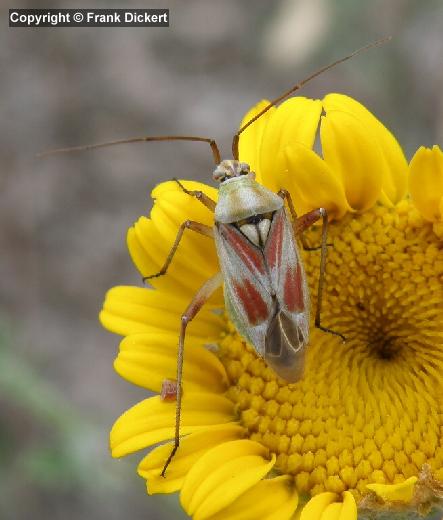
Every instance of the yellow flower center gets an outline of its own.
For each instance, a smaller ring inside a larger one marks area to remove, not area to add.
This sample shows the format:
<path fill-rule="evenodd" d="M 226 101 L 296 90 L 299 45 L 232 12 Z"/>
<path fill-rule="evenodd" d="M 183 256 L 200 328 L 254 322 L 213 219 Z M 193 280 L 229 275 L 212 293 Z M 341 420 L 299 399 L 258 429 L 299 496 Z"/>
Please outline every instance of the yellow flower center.
<path fill-rule="evenodd" d="M 304 377 L 300 382 L 288 385 L 276 376 L 244 341 L 232 327 L 221 343 L 220 357 L 226 368 L 230 383 L 227 395 L 236 405 L 242 424 L 248 429 L 251 439 L 258 441 L 277 454 L 277 467 L 281 472 L 294 475 L 298 490 L 315 494 L 325 491 L 341 492 L 350 489 L 358 501 L 369 492 L 365 486 L 370 483 L 397 483 L 419 473 L 425 463 L 429 464 L 437 480 L 443 480 L 442 401 L 443 339 L 442 290 L 443 261 L 440 254 L 441 244 L 432 229 L 432 224 L 425 222 L 409 201 L 403 201 L 395 209 L 379 205 L 359 216 L 349 215 L 330 226 L 329 241 L 334 245 L 328 250 L 322 319 L 322 324 L 345 335 L 346 341 L 313 328 L 308 350 Z M 319 252 L 304 252 L 303 256 L 314 308 L 319 269 Z M 320 229 L 314 229 L 306 234 L 311 246 L 320 244 Z"/>

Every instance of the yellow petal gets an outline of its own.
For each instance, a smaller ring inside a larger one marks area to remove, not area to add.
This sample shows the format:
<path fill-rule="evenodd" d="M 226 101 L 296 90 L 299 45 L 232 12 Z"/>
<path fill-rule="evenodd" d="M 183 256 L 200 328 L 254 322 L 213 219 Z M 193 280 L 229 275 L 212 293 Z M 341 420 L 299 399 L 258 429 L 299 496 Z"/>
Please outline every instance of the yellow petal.
<path fill-rule="evenodd" d="M 218 194 L 218 190 L 212 186 L 196 181 L 183 180 L 179 181 L 184 185 L 186 189 L 191 190 L 203 191 L 207 195 L 214 200 L 217 201 Z M 170 192 L 183 191 L 175 181 L 167 181 L 157 185 L 152 191 L 151 195 L 154 200 L 158 199 Z M 201 211 L 202 218 L 207 218 L 203 216 L 207 214 L 203 205 L 193 197 L 187 196 L 188 203 L 190 208 L 195 208 L 191 211 Z M 208 176 L 208 180 L 212 179 L 210 173 Z"/>
<path fill-rule="evenodd" d="M 212 478 L 208 483 L 207 489 L 202 494 L 202 502 L 197 501 L 197 508 L 193 516 L 194 520 L 203 520 L 208 518 L 232 502 L 239 496 L 267 475 L 274 465 L 276 460 L 276 455 L 272 454 L 271 460 L 268 462 L 262 456 L 244 456 L 224 464 L 213 473 Z M 212 489 L 208 488 L 212 483 Z M 209 495 L 206 494 L 210 491 Z"/>
<path fill-rule="evenodd" d="M 286 148 L 288 167 L 290 175 L 285 176 L 285 187 L 290 192 L 299 215 L 303 214 L 315 208 L 321 207 L 326 208 L 331 219 L 341 219 L 347 212 L 352 210 L 346 199 L 343 183 L 321 158 L 313 151 L 303 146 L 291 145 Z"/>
<path fill-rule="evenodd" d="M 274 478 L 261 480 L 224 509 L 209 518 L 212 520 L 247 520 L 251 519 L 270 520 L 290 520 L 293 516 L 298 504 L 298 494 L 292 479 L 288 474 Z"/>
<path fill-rule="evenodd" d="M 99 318 L 103 326 L 109 330 L 121 335 L 126 335 L 156 331 L 172 331 L 178 335 L 180 327 L 180 316 L 189 304 L 192 298 L 185 295 L 178 296 L 174 293 L 146 288 L 119 286 L 108 291 Z M 207 302 L 189 325 L 187 339 L 196 336 L 207 343 L 217 339 L 224 327 L 224 321 L 213 313 L 214 305 Z"/>
<path fill-rule="evenodd" d="M 343 494 L 344 499 L 343 500 L 342 509 L 341 513 L 340 520 L 357 520 L 358 513 L 356 504 L 355 499 L 353 495 L 350 491 L 345 491 Z"/>
<path fill-rule="evenodd" d="M 160 476 L 165 463 L 170 454 L 174 443 L 168 443 L 160 446 L 151 451 L 141 462 L 138 468 L 138 472 L 143 478 L 147 479 L 147 489 L 149 494 L 158 493 L 168 493 L 176 491 L 180 489 L 186 476 L 190 469 L 202 455 L 215 446 L 231 440 L 240 439 L 244 436 L 245 430 L 240 425 L 233 423 L 229 423 L 224 425 L 217 425 L 207 428 L 203 431 L 192 434 L 181 439 L 180 445 L 173 459 L 167 469 L 165 477 Z"/>
<path fill-rule="evenodd" d="M 432 149 L 420 147 L 415 154 L 410 163 L 409 188 L 414 204 L 420 212 L 427 220 L 435 222 L 443 220 L 443 153 L 436 144 Z"/>
<path fill-rule="evenodd" d="M 330 492 L 325 492 L 314 496 L 314 497 L 309 500 L 302 510 L 300 517 L 300 520 L 320 520 L 323 512 L 329 504 L 335 501 L 337 494 Z"/>
<path fill-rule="evenodd" d="M 190 230 L 186 230 L 178 246 L 175 254 L 169 266 L 166 274 L 149 280 L 149 284 L 156 288 L 172 291 L 176 291 L 190 296 L 194 294 L 200 286 L 218 270 L 218 263 L 213 240 Z M 188 219 L 184 218 L 180 221 L 173 221 L 166 225 L 167 220 L 157 211 L 155 220 L 142 217 L 128 230 L 127 243 L 130 254 L 142 277 L 153 275 L 161 270 L 172 248 L 180 226 L 180 225 Z M 165 211 L 164 204 L 161 210 Z"/>
<path fill-rule="evenodd" d="M 320 520 L 340 520 L 341 516 L 342 508 L 342 503 L 335 502 L 333 503 L 328 505 L 325 509 L 321 515 Z"/>
<path fill-rule="evenodd" d="M 121 342 L 118 356 L 114 363 L 115 371 L 124 378 L 133 383 L 153 391 L 160 392 L 164 379 L 175 379 L 177 368 L 177 334 L 152 333 L 130 335 Z M 182 385 L 185 391 L 198 391 L 220 393 L 226 388 L 227 376 L 223 365 L 218 358 L 204 347 L 194 344 L 187 338 L 184 362 Z"/>
<path fill-rule="evenodd" d="M 262 144 L 262 138 L 267 122 L 275 110 L 275 107 L 271 107 L 270 109 L 240 134 L 239 147 L 239 156 L 240 160 L 250 165 L 251 171 L 255 171 L 257 181 L 261 183 L 260 151 Z M 239 127 L 240 128 L 248 122 L 264 108 L 269 104 L 269 100 L 262 100 L 249 110 L 244 117 Z"/>
<path fill-rule="evenodd" d="M 282 187 L 280 175 L 287 171 L 285 150 L 289 144 L 300 144 L 309 148 L 313 146 L 322 108 L 321 100 L 313 100 L 302 97 L 295 97 L 284 102 L 277 108 L 270 118 L 263 133 L 262 144 L 260 154 L 261 180 L 264 185 L 273 191 L 277 191 Z"/>
<path fill-rule="evenodd" d="M 120 457 L 162 441 L 174 438 L 176 407 L 176 402 L 163 402 L 159 396 L 154 396 L 139 403 L 128 410 L 115 422 L 110 434 L 110 446 L 113 457 Z M 196 392 L 187 392 L 183 394 L 180 430 L 182 436 L 203 429 L 209 425 L 232 422 L 235 418 L 233 405 L 231 401 L 219 394 Z"/>
<path fill-rule="evenodd" d="M 200 203 L 196 198 L 184 193 L 176 182 L 170 181 L 156 188 L 152 194 L 155 199 L 155 203 L 151 213 L 151 218 L 141 217 L 128 232 L 127 240 L 129 251 L 134 262 L 142 276 L 148 276 L 157 273 L 163 266 L 171 250 L 181 224 L 187 220 L 192 220 L 213 227 L 213 213 Z M 190 230 L 186 230 L 169 267 L 166 275 L 151 279 L 149 283 L 154 287 L 161 288 L 171 291 L 179 291 L 190 296 L 194 294 L 201 285 L 218 270 L 218 262 L 213 239 Z M 188 189 L 199 189 L 212 197 L 215 189 L 200 183 L 182 181 L 182 184 Z M 221 290 L 218 297 L 222 301 Z"/>
<path fill-rule="evenodd" d="M 275 462 L 275 454 L 270 462 L 264 458 L 269 454 L 266 447 L 259 443 L 245 439 L 228 442 L 211 449 L 197 461 L 188 474 L 183 485 L 180 498 L 183 507 L 196 520 L 209 517 L 226 507 L 247 490 L 263 478 L 270 470 Z"/>
<path fill-rule="evenodd" d="M 415 484 L 418 479 L 416 476 L 412 476 L 403 482 L 398 484 L 377 484 L 379 483 L 368 484 L 366 487 L 372 491 L 385 502 L 401 502 L 407 504 L 411 502 L 414 494 Z"/>
<path fill-rule="evenodd" d="M 355 117 L 349 113 L 333 110 L 322 118 L 321 131 L 321 140 L 324 160 L 335 173 L 343 185 L 348 203 L 354 210 L 364 211 L 373 206 L 381 194 L 384 168 L 383 159 L 379 147 L 374 145 L 363 124 Z"/>
<path fill-rule="evenodd" d="M 348 490 L 343 493 L 343 502 L 335 502 L 334 500 L 336 496 L 332 493 L 323 493 L 312 498 L 301 512 L 300 520 L 307 520 L 308 518 L 311 520 L 357 520 L 357 508 L 355 500 L 353 496 Z"/>
<path fill-rule="evenodd" d="M 402 150 L 399 144 L 391 132 L 370 112 L 361 104 L 355 100 L 345 95 L 333 93 L 326 96 L 323 101 L 324 108 L 327 113 L 332 110 L 338 110 L 349 113 L 356 117 L 364 126 L 373 141 L 373 147 L 377 144 L 380 149 L 384 163 L 383 176 L 381 199 L 383 203 L 395 204 L 401 200 L 406 193 L 407 187 L 407 171 L 408 167 L 406 159 Z"/>

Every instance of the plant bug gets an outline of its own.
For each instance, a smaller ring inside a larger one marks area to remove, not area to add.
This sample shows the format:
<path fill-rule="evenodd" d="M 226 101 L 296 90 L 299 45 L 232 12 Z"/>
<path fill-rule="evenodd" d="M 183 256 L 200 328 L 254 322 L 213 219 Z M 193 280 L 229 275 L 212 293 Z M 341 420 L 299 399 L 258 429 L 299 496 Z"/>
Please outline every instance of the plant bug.
<path fill-rule="evenodd" d="M 178 185 L 185 193 L 196 198 L 214 214 L 214 227 L 189 220 L 182 223 L 162 268 L 156 273 L 145 276 L 144 281 L 166 274 L 184 234 L 188 229 L 214 239 L 220 264 L 220 271 L 201 286 L 181 316 L 178 350 L 176 381 L 164 380 L 160 397 L 165 401 L 176 400 L 176 412 L 174 446 L 162 470 L 163 477 L 180 444 L 180 426 L 184 348 L 187 327 L 216 289 L 223 285 L 226 311 L 239 332 L 274 371 L 289 383 L 298 381 L 303 374 L 304 353 L 309 340 L 310 299 L 303 266 L 297 244 L 297 238 L 304 244 L 302 232 L 322 218 L 321 254 L 314 326 L 324 331 L 345 339 L 341 333 L 321 325 L 321 310 L 326 262 L 328 216 L 325 208 L 317 208 L 298 218 L 289 193 L 283 189 L 275 193 L 256 182 L 255 175 L 246 163 L 239 161 L 238 145 L 241 133 L 271 108 L 322 73 L 363 51 L 386 42 L 387 38 L 370 44 L 320 69 L 272 101 L 237 131 L 232 140 L 232 159 L 222 161 L 217 144 L 213 139 L 193 136 L 158 136 L 134 138 L 98 144 L 55 150 L 49 153 L 91 149 L 125 143 L 174 140 L 206 142 L 210 145 L 216 167 L 212 178 L 219 183 L 219 198 L 217 203 L 202 192 L 188 190 L 177 180 Z"/>
<path fill-rule="evenodd" d="M 304 361 L 304 352 L 309 339 L 309 294 L 303 267 L 296 240 L 301 233 L 319 219 L 323 219 L 320 269 L 315 320 L 315 327 L 345 339 L 343 335 L 321 325 L 321 306 L 326 262 L 328 217 L 325 208 L 318 208 L 300 217 L 296 215 L 290 194 L 282 189 L 276 194 L 256 182 L 254 174 L 246 163 L 234 159 L 221 161 L 214 170 L 213 177 L 219 183 L 219 198 L 217 203 L 200 191 L 189 191 L 180 182 L 176 181 L 184 192 L 195 197 L 214 213 L 214 226 L 210 227 L 194 221 L 186 220 L 180 227 L 167 259 L 159 272 L 145 277 L 144 281 L 166 274 L 184 233 L 188 229 L 214 239 L 220 264 L 220 271 L 202 285 L 182 315 L 179 339 L 176 385 L 176 426 L 175 445 L 162 471 L 163 476 L 179 445 L 179 437 L 182 390 L 180 386 L 182 378 L 184 346 L 187 327 L 216 289 L 223 285 L 226 312 L 238 331 L 274 371 L 289 383 L 298 381 L 302 376 Z M 165 380 L 161 393 L 170 399 L 170 380 Z M 285 198 L 288 204 L 291 219 L 284 205 Z"/>

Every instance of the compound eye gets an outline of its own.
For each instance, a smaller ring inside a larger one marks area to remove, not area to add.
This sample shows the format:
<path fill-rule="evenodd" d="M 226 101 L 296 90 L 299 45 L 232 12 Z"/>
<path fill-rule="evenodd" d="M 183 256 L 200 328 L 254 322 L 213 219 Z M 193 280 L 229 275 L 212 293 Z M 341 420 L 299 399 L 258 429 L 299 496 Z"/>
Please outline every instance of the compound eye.
<path fill-rule="evenodd" d="M 226 172 L 223 170 L 218 168 L 217 167 L 213 173 L 213 178 L 215 181 L 222 182 L 226 179 Z"/>
<path fill-rule="evenodd" d="M 226 179 L 226 175 L 220 173 L 218 174 L 214 174 L 213 177 L 214 180 L 220 183 L 224 182 Z"/>
<path fill-rule="evenodd" d="M 249 174 L 250 170 L 250 166 L 246 163 L 240 163 L 239 165 L 240 169 L 240 173 L 241 175 L 245 175 Z"/>

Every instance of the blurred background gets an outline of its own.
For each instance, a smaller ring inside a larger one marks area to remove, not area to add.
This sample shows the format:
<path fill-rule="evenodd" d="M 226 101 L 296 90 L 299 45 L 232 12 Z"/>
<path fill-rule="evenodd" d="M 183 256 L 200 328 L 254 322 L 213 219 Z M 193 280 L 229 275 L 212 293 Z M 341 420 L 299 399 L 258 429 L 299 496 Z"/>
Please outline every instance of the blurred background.
<path fill-rule="evenodd" d="M 144 481 L 134 473 L 139 455 L 118 462 L 109 458 L 108 433 L 113 421 L 126 409 L 147 396 L 146 392 L 121 380 L 111 368 L 120 339 L 101 329 L 96 318 L 106 290 L 116 284 L 141 284 L 125 248 L 126 229 L 151 207 L 149 193 L 156 183 L 174 176 L 211 182 L 212 158 L 207 146 L 197 143 L 162 143 L 126 145 L 103 150 L 36 159 L 35 154 L 43 150 L 142 135 L 189 134 L 215 137 L 228 158 L 232 135 L 246 110 L 263 97 L 275 97 L 311 72 L 374 39 L 392 34 L 393 42 L 369 52 L 323 75 L 305 88 L 302 94 L 319 98 L 331 90 L 346 93 L 363 102 L 396 134 L 409 159 L 419 145 L 443 144 L 443 3 L 439 0 L 400 0 L 361 2 L 350 0 L 229 0 L 217 1 L 191 0 L 104 2 L 96 0 L 75 7 L 169 7 L 171 24 L 170 28 L 8 28 L 7 9 L 1 9 L 0 56 L 0 123 L 1 127 L 0 224 L 0 516 L 2 520 L 44 519 L 149 519 L 184 518 L 175 496 L 145 496 Z M 21 2 L 7 7 L 74 7 L 72 2 Z"/>

